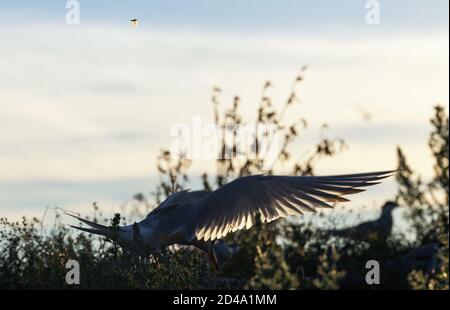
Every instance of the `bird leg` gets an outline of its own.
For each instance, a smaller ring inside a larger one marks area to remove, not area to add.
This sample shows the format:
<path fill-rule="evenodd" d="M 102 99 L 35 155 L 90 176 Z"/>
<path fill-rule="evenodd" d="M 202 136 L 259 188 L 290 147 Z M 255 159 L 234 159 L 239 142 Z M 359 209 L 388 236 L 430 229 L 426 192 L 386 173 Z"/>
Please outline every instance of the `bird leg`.
<path fill-rule="evenodd" d="M 152 259 L 158 269 L 161 268 L 160 260 L 159 260 L 161 253 L 161 249 L 159 248 L 157 249 L 153 249 L 150 253 L 150 259 Z"/>
<path fill-rule="evenodd" d="M 214 267 L 216 271 L 219 271 L 220 270 L 219 267 L 216 256 L 215 255 L 212 248 L 211 249 L 208 253 L 208 258 L 209 256 L 210 261 Z"/>
<path fill-rule="evenodd" d="M 154 258 L 157 268 L 160 269 L 161 267 L 161 265 L 159 259 L 159 255 L 155 255 Z"/>

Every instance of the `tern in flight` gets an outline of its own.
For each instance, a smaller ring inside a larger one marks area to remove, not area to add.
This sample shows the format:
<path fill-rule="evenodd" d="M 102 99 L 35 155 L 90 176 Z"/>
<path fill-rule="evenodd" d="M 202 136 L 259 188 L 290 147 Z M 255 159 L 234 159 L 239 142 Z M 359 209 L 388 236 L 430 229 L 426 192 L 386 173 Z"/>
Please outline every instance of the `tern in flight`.
<path fill-rule="evenodd" d="M 75 215 L 68 214 L 91 227 L 85 227 L 71 226 L 83 231 L 104 236 L 116 242 L 125 248 L 135 250 L 142 255 L 144 247 L 151 253 L 158 253 L 161 248 L 174 244 L 191 245 L 200 249 L 207 253 L 213 264 L 217 268 L 221 267 L 220 253 L 224 251 L 224 243 L 221 239 L 230 233 L 243 229 L 249 229 L 255 222 L 256 216 L 259 215 L 262 222 L 270 222 L 279 218 L 295 215 L 301 215 L 305 212 L 317 212 L 317 208 L 333 208 L 330 203 L 350 201 L 342 196 L 362 192 L 364 187 L 378 184 L 380 180 L 392 175 L 393 171 L 384 171 L 368 173 L 327 176 L 291 176 L 257 175 L 241 177 L 211 192 L 201 191 L 181 191 L 171 195 L 152 211 L 140 222 L 116 228 L 109 227 L 92 222 Z"/>
<path fill-rule="evenodd" d="M 139 20 L 135 18 L 130 20 L 132 27 L 137 28 L 138 26 L 138 24 Z"/>

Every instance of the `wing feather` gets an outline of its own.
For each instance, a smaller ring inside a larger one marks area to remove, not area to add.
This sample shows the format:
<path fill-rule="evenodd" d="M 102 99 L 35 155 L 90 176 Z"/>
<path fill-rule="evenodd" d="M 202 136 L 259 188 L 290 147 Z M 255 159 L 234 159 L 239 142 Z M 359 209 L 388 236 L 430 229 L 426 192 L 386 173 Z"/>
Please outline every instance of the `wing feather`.
<path fill-rule="evenodd" d="M 239 178 L 206 195 L 197 201 L 190 210 L 183 228 L 184 234 L 188 240 L 196 239 L 211 240 L 222 238 L 229 233 L 240 229 L 249 228 L 254 224 L 254 217 L 259 213 L 262 221 L 269 222 L 273 220 L 291 215 L 301 215 L 305 212 L 316 212 L 316 208 L 333 208 L 328 202 L 345 202 L 350 201 L 342 196 L 357 193 L 364 191 L 363 187 L 371 186 L 380 183 L 379 181 L 391 175 L 396 171 L 383 171 L 381 172 L 365 173 L 345 175 L 321 176 L 268 176 L 256 175 Z"/>

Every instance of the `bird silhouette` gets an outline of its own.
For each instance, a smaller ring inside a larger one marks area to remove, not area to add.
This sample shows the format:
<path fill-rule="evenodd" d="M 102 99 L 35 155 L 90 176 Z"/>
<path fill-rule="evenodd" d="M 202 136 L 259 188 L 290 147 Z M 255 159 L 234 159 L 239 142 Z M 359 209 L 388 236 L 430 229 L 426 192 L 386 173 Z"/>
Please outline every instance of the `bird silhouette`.
<path fill-rule="evenodd" d="M 337 230 L 329 230 L 330 234 L 355 240 L 371 242 L 369 241 L 378 241 L 385 242 L 390 235 L 392 230 L 393 222 L 392 211 L 398 206 L 395 202 L 389 201 L 383 205 L 380 217 L 376 220 L 364 222 L 356 226 Z"/>
<path fill-rule="evenodd" d="M 411 271 L 416 270 L 421 270 L 428 275 L 439 269 L 440 265 L 437 258 L 437 255 L 439 251 L 439 243 L 431 243 L 416 247 L 403 256 L 389 261 L 387 267 L 404 277 L 408 275 Z"/>
<path fill-rule="evenodd" d="M 174 244 L 191 245 L 207 253 L 211 261 L 216 268 L 220 268 L 222 261 L 227 256 L 223 243 L 216 241 L 223 238 L 228 234 L 235 231 L 252 227 L 258 214 L 262 222 L 268 222 L 291 215 L 301 215 L 305 212 L 317 212 L 316 208 L 333 208 L 329 203 L 350 201 L 343 195 L 354 194 L 363 191 L 362 187 L 378 184 L 378 181 L 391 175 L 393 171 L 378 172 L 357 174 L 329 176 L 287 176 L 257 175 L 241 177 L 223 186 L 212 192 L 200 191 L 181 191 L 171 195 L 152 211 L 140 222 L 116 228 L 112 228 L 92 222 L 75 215 L 67 213 L 91 227 L 70 226 L 83 231 L 104 236 L 116 242 L 125 248 L 130 249 L 142 255 L 146 255 L 142 249 L 147 248 L 150 253 L 158 253 L 161 248 Z"/>
<path fill-rule="evenodd" d="M 132 27 L 137 28 L 138 26 L 138 24 L 139 20 L 135 18 L 136 19 L 132 19 L 130 20 Z"/>

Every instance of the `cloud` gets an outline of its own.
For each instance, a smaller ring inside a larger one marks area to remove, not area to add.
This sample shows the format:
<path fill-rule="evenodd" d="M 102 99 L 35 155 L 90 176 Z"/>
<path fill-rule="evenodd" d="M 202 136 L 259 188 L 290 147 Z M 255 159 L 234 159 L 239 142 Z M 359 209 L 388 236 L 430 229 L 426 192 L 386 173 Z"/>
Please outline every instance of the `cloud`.
<path fill-rule="evenodd" d="M 415 150 L 424 149 L 428 130 L 427 123 L 433 104 L 448 101 L 448 35 L 444 33 L 415 34 L 396 36 L 371 35 L 347 39 L 330 37 L 325 34 L 308 36 L 295 34 L 246 34 L 145 29 L 140 26 L 139 31 L 117 25 L 90 25 L 79 27 L 57 27 L 49 23 L 0 30 L 0 40 L 9 44 L 0 46 L 0 124 L 2 132 L 0 136 L 0 182 L 43 180 L 54 180 L 58 182 L 73 182 L 78 189 L 67 193 L 67 203 L 91 201 L 97 187 L 118 201 L 126 199 L 127 191 L 115 196 L 113 185 L 109 191 L 94 181 L 140 179 L 155 173 L 155 159 L 161 147 L 168 147 L 172 141 L 169 130 L 176 123 L 191 124 L 194 114 L 211 121 L 212 108 L 209 99 L 212 87 L 217 84 L 223 89 L 222 102 L 229 105 L 233 96 L 239 94 L 242 99 L 241 111 L 251 118 L 258 103 L 263 82 L 270 77 L 275 86 L 269 92 L 278 106 L 286 99 L 293 79 L 302 65 L 311 66 L 299 91 L 302 102 L 289 113 L 288 119 L 308 118 L 311 128 L 303 137 L 312 146 L 322 122 L 330 124 L 332 133 L 348 140 L 351 147 L 346 154 L 325 162 L 319 167 L 321 173 L 374 169 L 395 165 L 394 147 L 397 143 L 404 144 L 421 171 L 428 170 L 429 156 Z M 0 195 L 0 206 L 14 205 L 14 196 L 20 197 L 25 192 L 34 192 L 36 201 L 52 201 L 51 196 L 57 197 L 63 186 L 54 187 L 54 194 L 44 194 L 38 199 L 41 186 L 30 182 L 28 186 L 7 188 L 8 196 Z M 372 125 L 363 124 L 353 107 L 357 103 L 379 112 Z M 192 167 L 195 174 L 211 166 L 211 162 L 200 161 Z M 89 184 L 94 190 L 88 189 L 82 184 Z"/>

